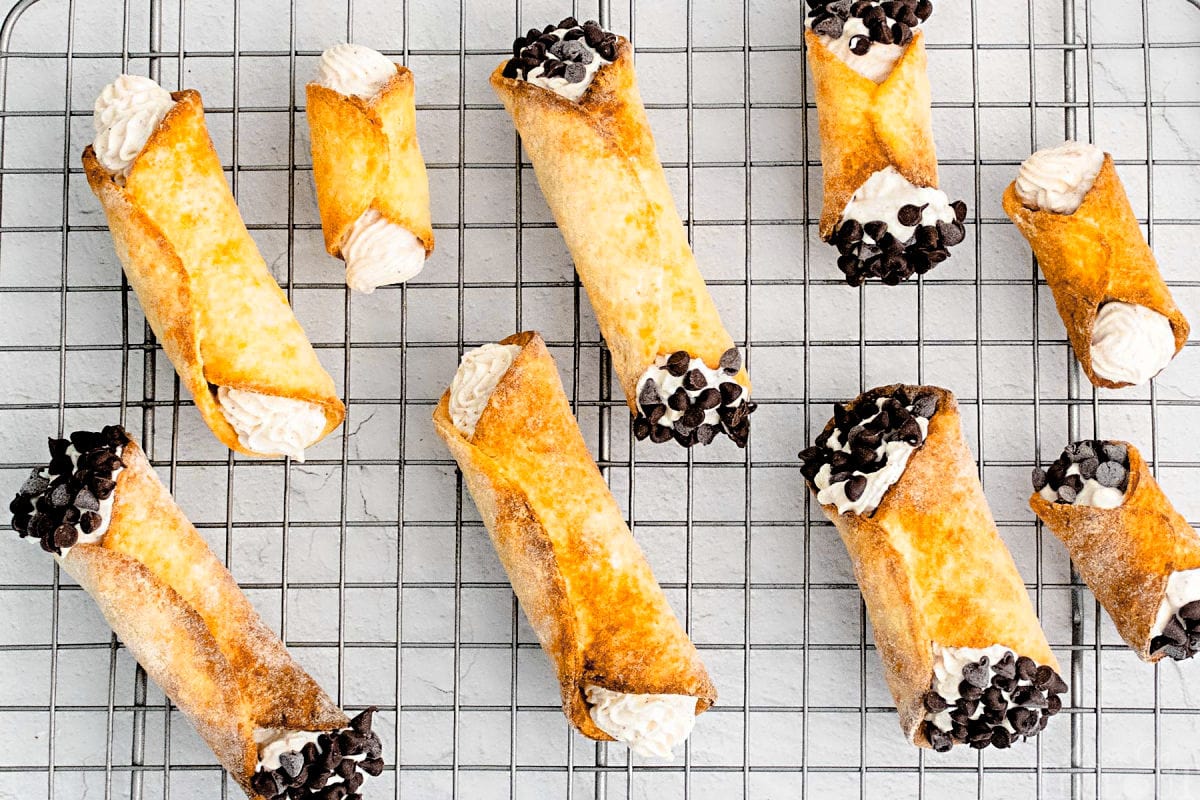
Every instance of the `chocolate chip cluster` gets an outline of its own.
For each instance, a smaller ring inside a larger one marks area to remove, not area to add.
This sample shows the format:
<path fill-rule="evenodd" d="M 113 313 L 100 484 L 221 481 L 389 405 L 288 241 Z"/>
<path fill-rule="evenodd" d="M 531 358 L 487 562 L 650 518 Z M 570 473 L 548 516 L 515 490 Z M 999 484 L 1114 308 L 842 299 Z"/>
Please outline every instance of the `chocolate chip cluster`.
<path fill-rule="evenodd" d="M 12 526 L 24 538 L 28 536 L 38 539 L 43 550 L 57 554 L 74 545 L 80 536 L 93 533 L 102 526 L 101 503 L 111 497 L 115 489 L 114 472 L 124 467 L 119 451 L 131 440 L 121 426 L 105 426 L 101 432 L 76 431 L 67 439 L 48 439 L 50 458 L 48 467 L 33 469 L 8 508 L 13 515 Z"/>
<path fill-rule="evenodd" d="M 957 744 L 967 744 L 975 750 L 992 746 L 1002 749 L 1007 748 L 1020 737 L 1027 739 L 1040 733 L 1064 705 L 1058 695 L 1067 692 L 1067 684 L 1051 667 L 1037 664 L 1030 658 L 1009 651 L 993 665 L 986 656 L 964 666 L 956 697 L 945 698 L 932 689 L 923 696 L 924 706 L 930 717 L 948 710 L 952 728 L 944 730 L 928 717 L 924 724 L 924 733 L 933 749 L 945 753 Z"/>
<path fill-rule="evenodd" d="M 1074 504 L 1084 488 L 1086 482 L 1093 479 L 1103 487 L 1115 489 L 1124 493 L 1128 486 L 1129 463 L 1127 446 L 1121 443 L 1096 440 L 1085 440 L 1068 445 L 1056 461 L 1046 471 L 1036 466 L 1031 476 L 1034 490 L 1040 492 L 1048 485 L 1057 495 L 1054 502 L 1062 504 Z M 1077 467 L 1077 474 L 1068 474 L 1073 466 Z"/>
<path fill-rule="evenodd" d="M 280 767 L 271 771 L 261 769 L 254 774 L 250 785 L 255 792 L 271 800 L 297 800 L 309 798 L 323 800 L 363 800 L 359 790 L 367 776 L 377 777 L 383 772 L 382 743 L 371 729 L 375 707 L 370 707 L 351 720 L 349 727 L 320 735 L 315 743 L 309 742 L 298 752 L 284 753 L 279 757 Z"/>
<path fill-rule="evenodd" d="M 937 221 L 931 225 L 920 224 L 926 207 L 908 204 L 899 209 L 897 219 L 904 226 L 916 226 L 913 235 L 902 241 L 888 231 L 887 223 L 879 220 L 863 223 L 854 219 L 845 219 L 833 234 L 832 241 L 840 253 L 836 266 L 844 273 L 847 285 L 860 286 L 869 278 L 877 278 L 887 285 L 896 285 L 915 274 L 925 274 L 950 256 L 949 249 L 965 239 L 964 221 L 967 211 L 965 203 L 960 200 L 950 203 L 956 217 L 952 222 Z"/>
<path fill-rule="evenodd" d="M 543 67 L 542 77 L 550 78 L 560 77 L 570 83 L 579 83 L 587 77 L 586 67 L 598 56 L 608 62 L 616 60 L 617 36 L 606 31 L 595 21 L 590 20 L 580 25 L 574 17 L 567 17 L 556 25 L 550 24 L 542 30 L 530 29 L 524 37 L 517 37 L 513 43 L 513 57 L 504 65 L 503 76 L 512 79 L 527 79 L 539 66 Z"/>
<path fill-rule="evenodd" d="M 659 377 L 651 376 L 642 383 L 637 400 L 638 412 L 633 423 L 633 433 L 637 439 L 661 443 L 674 439 L 684 447 L 710 444 L 718 434 L 724 432 L 740 447 L 745 447 L 749 437 L 750 415 L 758 408 L 745 394 L 744 388 L 733 378 L 742 368 L 742 357 L 735 346 L 721 356 L 715 378 L 700 359 L 693 359 L 687 351 L 680 350 L 670 355 L 661 367 Z M 675 383 L 671 378 L 682 379 L 672 391 L 666 387 Z M 710 421 L 710 412 L 716 410 L 716 422 Z"/>
<path fill-rule="evenodd" d="M 873 43 L 904 46 L 910 42 L 913 36 L 912 30 L 928 19 L 934 9 L 930 0 L 892 0 L 888 2 L 873 2 L 869 0 L 807 0 L 811 28 L 815 33 L 836 39 L 842 37 L 845 24 L 852 18 L 860 18 L 868 31 L 867 35 L 854 35 L 849 42 L 850 51 L 860 56 L 868 52 Z"/>
<path fill-rule="evenodd" d="M 1167 622 L 1162 633 L 1152 638 L 1149 649 L 1152 656 L 1161 654 L 1176 660 L 1185 660 L 1194 656 L 1200 649 L 1200 599 L 1183 605 Z"/>
<path fill-rule="evenodd" d="M 802 463 L 801 471 L 814 492 L 818 490 L 814 482 L 823 465 L 830 464 L 829 486 L 845 482 L 846 498 L 853 503 L 861 497 L 868 484 L 867 476 L 887 466 L 886 443 L 902 440 L 916 448 L 924 442 L 925 434 L 916 417 L 932 419 L 938 408 L 938 397 L 932 393 L 922 393 L 911 397 L 904 386 L 889 392 L 885 387 L 865 393 L 849 405 L 835 404 L 833 423 L 818 436 L 813 445 L 798 453 Z M 836 433 L 835 447 L 829 445 Z"/>

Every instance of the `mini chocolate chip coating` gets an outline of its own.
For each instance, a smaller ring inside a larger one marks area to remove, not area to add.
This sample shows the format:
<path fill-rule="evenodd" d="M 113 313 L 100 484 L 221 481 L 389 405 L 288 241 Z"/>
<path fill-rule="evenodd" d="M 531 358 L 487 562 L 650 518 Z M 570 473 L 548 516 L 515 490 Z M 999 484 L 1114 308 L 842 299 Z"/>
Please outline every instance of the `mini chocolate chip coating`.
<path fill-rule="evenodd" d="M 108 426 L 100 431 L 76 431 L 67 439 L 48 439 L 50 459 L 46 467 L 34 470 L 21 486 L 9 507 L 13 515 L 12 525 L 21 538 L 30 537 L 37 539 L 44 551 L 61 555 L 63 549 L 74 546 L 82 535 L 92 534 L 102 526 L 103 519 L 99 513 L 101 502 L 112 497 L 116 484 L 111 475 L 124 466 L 118 453 L 130 440 L 122 427 Z"/>
<path fill-rule="evenodd" d="M 1067 691 L 1067 685 L 1052 668 L 1024 657 L 1017 659 L 1011 650 L 991 665 L 987 655 L 962 667 L 963 680 L 959 683 L 957 697 L 942 697 L 933 687 L 921 698 L 927 715 L 921 730 L 932 748 L 939 752 L 946 752 L 956 745 L 965 744 L 974 749 L 990 747 L 1006 748 L 1022 737 L 1027 739 L 1037 735 L 1062 708 L 1062 700 L 1057 696 Z M 941 726 L 934 720 L 948 709 L 950 726 Z"/>
<path fill-rule="evenodd" d="M 815 33 L 835 39 L 843 36 L 845 24 L 852 18 L 860 18 L 868 31 L 868 36 L 854 36 L 851 41 L 851 49 L 857 55 L 865 55 L 873 43 L 885 45 L 907 45 L 912 39 L 912 29 L 918 26 L 932 14 L 933 8 L 929 0 L 889 0 L 883 3 L 867 0 L 807 0 L 809 25 Z M 858 39 L 866 43 L 855 47 Z"/>
<path fill-rule="evenodd" d="M 932 419 L 937 409 L 937 396 L 931 393 L 922 393 L 910 398 L 910 387 L 897 387 L 891 395 L 884 387 L 864 393 L 849 405 L 835 404 L 833 417 L 813 445 L 800 452 L 801 472 L 814 492 L 820 491 L 815 482 L 817 475 L 827 463 L 830 467 L 829 486 L 846 481 L 845 492 L 850 503 L 857 501 L 866 489 L 867 476 L 887 466 L 886 443 L 903 440 L 916 448 L 923 444 L 924 434 L 915 416 Z M 838 450 L 827 446 L 835 434 L 839 445 Z"/>
<path fill-rule="evenodd" d="M 710 444 L 723 431 L 738 447 L 745 447 L 750 431 L 749 416 L 757 408 L 734 377 L 741 370 L 742 358 L 736 347 L 722 354 L 715 369 L 682 349 L 660 358 L 641 380 L 632 431 L 635 439 L 663 443 L 672 439 L 685 447 Z"/>
<path fill-rule="evenodd" d="M 550 78 L 559 77 L 570 83 L 581 83 L 587 76 L 587 67 L 598 56 L 609 62 L 616 60 L 617 36 L 602 29 L 596 21 L 588 21 L 580 25 L 574 17 L 567 17 L 555 25 L 549 24 L 542 30 L 530 29 L 525 36 L 515 38 L 512 47 L 513 56 L 503 67 L 503 76 L 512 79 L 529 79 L 530 75 L 541 66 L 543 75 Z"/>
<path fill-rule="evenodd" d="M 1074 503 L 1082 491 L 1087 480 L 1094 480 L 1103 487 L 1117 489 L 1122 492 L 1127 491 L 1129 472 L 1128 449 L 1121 443 L 1098 440 L 1084 440 L 1067 445 L 1057 460 L 1046 470 L 1035 469 L 1033 475 L 1033 487 L 1035 492 L 1042 492 L 1047 487 L 1055 493 L 1054 502 L 1064 504 Z M 1078 474 L 1069 474 L 1073 467 Z"/>
<path fill-rule="evenodd" d="M 255 792 L 270 800 L 363 800 L 359 791 L 367 776 L 376 777 L 383 772 L 382 743 L 372 729 L 373 715 L 377 708 L 371 707 L 352 719 L 348 728 L 321 733 L 316 742 L 309 742 L 298 752 L 285 753 L 279 756 L 280 766 L 274 770 L 258 769 L 251 779 L 251 786 Z"/>

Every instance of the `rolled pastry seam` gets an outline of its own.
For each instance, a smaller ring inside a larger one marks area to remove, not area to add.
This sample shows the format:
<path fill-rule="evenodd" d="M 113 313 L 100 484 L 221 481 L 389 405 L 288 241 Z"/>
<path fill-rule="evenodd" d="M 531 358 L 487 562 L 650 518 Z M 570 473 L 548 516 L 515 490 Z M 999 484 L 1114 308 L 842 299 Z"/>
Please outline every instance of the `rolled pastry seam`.
<path fill-rule="evenodd" d="M 172 499 L 136 443 L 117 425 L 98 432 L 78 431 L 65 440 L 50 439 L 51 459 L 46 467 L 33 470 L 10 505 L 17 533 L 35 539 L 92 595 L 109 624 L 167 696 L 185 713 L 225 768 L 252 798 L 318 797 L 326 785 L 341 782 L 353 793 L 366 777 L 378 775 L 383 768 L 378 737 L 370 732 L 372 708 L 351 721 L 288 653 L 281 641 L 263 622 L 230 575 Z"/>
<path fill-rule="evenodd" d="M 824 182 L 824 202 L 819 229 L 821 237 L 839 248 L 838 266 L 849 284 L 857 286 L 874 277 L 889 285 L 926 272 L 949 257 L 949 249 L 964 240 L 965 203 L 951 200 L 938 187 L 938 172 L 932 128 L 930 90 L 923 33 L 914 29 L 932 14 L 932 3 L 891 3 L 888 11 L 876 3 L 817 3 L 810 7 L 805 35 L 809 63 L 816 91 Z"/>
<path fill-rule="evenodd" d="M 123 76 L 103 92 L 96 105 L 97 140 L 83 152 L 83 164 L 90 186 L 103 205 L 117 253 L 150 325 L 210 429 L 229 448 L 250 455 L 303 457 L 303 451 L 341 424 L 345 412 L 336 390 L 243 222 L 206 129 L 200 95 L 191 89 L 168 95 L 149 79 Z"/>
<path fill-rule="evenodd" d="M 1119 633 L 1140 658 L 1151 663 L 1167 657 L 1179 660 L 1192 657 L 1200 647 L 1200 537 L 1170 503 L 1135 446 L 1126 442 L 1087 440 L 1070 444 L 1046 471 L 1035 467 L 1030 505 L 1036 514 L 1063 543 L 1080 574 L 1114 622 Z"/>
<path fill-rule="evenodd" d="M 1003 208 L 1029 242 L 1050 287 L 1074 351 L 1090 381 L 1098 387 L 1119 388 L 1144 382 L 1157 374 L 1186 343 L 1190 326 L 1175 302 L 1139 226 L 1111 158 L 1090 145 L 1068 142 L 1063 146 L 1034 154 L 1022 166 L 1020 176 L 1004 191 Z M 1039 208 L 1038 202 L 1070 213 Z"/>
<path fill-rule="evenodd" d="M 382 285 L 403 282 L 417 275 L 434 248 L 427 175 L 416 133 L 413 73 L 373 50 L 358 45 L 339 44 L 323 52 L 316 80 L 308 84 L 306 110 L 310 128 L 314 176 L 326 247 L 330 254 L 345 261 L 348 285 L 367 294 Z"/>
<path fill-rule="evenodd" d="M 535 29 L 514 41 L 514 57 L 494 70 L 490 83 L 512 117 L 590 299 L 634 419 L 635 436 L 663 443 L 673 438 L 682 445 L 708 444 L 722 431 L 742 447 L 749 436 L 750 381 L 696 263 L 660 163 L 637 86 L 631 44 L 589 21 L 580 26 L 571 17 L 540 32 Z M 671 359 L 681 359 L 706 382 L 701 388 L 683 391 L 673 407 L 666 402 L 679 389 L 678 381 L 663 382 L 664 370 Z M 658 401 L 638 402 L 646 383 L 654 383 Z"/>
<path fill-rule="evenodd" d="M 845 406 L 835 405 L 835 415 L 812 446 L 801 452 L 802 473 L 841 535 L 851 557 L 904 733 L 913 744 L 945 751 L 956 745 L 1007 747 L 1018 739 L 1036 735 L 1063 706 L 1058 696 L 1067 690 L 1021 579 L 996 527 L 977 476 L 975 463 L 962 434 L 960 417 L 953 394 L 938 387 L 893 385 L 871 390 Z"/>
<path fill-rule="evenodd" d="M 537 333 L 524 332 L 466 354 L 451 388 L 442 397 L 434 413 L 435 427 L 457 461 L 522 607 L 555 669 L 560 685 L 564 714 L 582 734 L 596 740 L 620 739 L 641 754 L 665 757 L 691 732 L 695 717 L 716 701 L 716 691 L 691 641 L 675 616 L 584 443 L 550 354 Z"/>

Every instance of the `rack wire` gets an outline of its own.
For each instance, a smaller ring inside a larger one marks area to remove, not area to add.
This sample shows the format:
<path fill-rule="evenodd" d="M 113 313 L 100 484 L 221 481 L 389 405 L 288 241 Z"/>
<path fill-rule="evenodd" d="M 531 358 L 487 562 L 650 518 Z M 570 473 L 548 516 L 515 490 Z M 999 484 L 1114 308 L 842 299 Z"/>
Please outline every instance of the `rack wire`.
<path fill-rule="evenodd" d="M 1200 14 L 1193 0 L 1039 0 L 1018 4 L 939 3 L 928 36 L 944 185 L 969 202 L 968 243 L 939 269 L 904 287 L 845 288 L 815 231 L 821 182 L 812 92 L 804 71 L 801 3 L 783 0 L 564 3 L 270 0 L 17 0 L 0 30 L 0 485 L 12 486 L 43 457 L 42 435 L 120 420 L 137 434 L 185 509 L 296 655 L 350 711 L 377 703 L 390 765 L 371 797 L 765 798 L 778 797 L 1135 797 L 1200 795 L 1200 707 L 1195 664 L 1144 666 L 1130 655 L 1051 537 L 1024 507 L 1028 469 L 1072 439 L 1095 434 L 1137 441 L 1185 516 L 1200 518 L 1191 430 L 1200 422 L 1199 366 L 1192 346 L 1148 390 L 1095 391 L 1082 379 L 1035 263 L 999 209 L 998 194 L 1029 150 L 1075 135 L 1111 149 L 1177 298 L 1186 311 L 1200 307 L 1191 255 L 1200 212 Z M 794 453 L 827 419 L 830 404 L 878 383 L 915 380 L 945 384 L 958 394 L 990 501 L 1072 685 L 1071 706 L 1037 741 L 1008 751 L 921 753 L 902 742 L 845 551 L 804 490 Z M 526 328 L 540 328 L 554 351 L 589 442 L 674 604 L 702 651 L 722 694 L 675 763 L 649 764 L 571 733 L 558 708 L 556 684 L 428 418 L 463 349 Z M 755 435 L 745 452 L 724 443 L 692 453 L 634 443 L 595 322 L 509 123 L 484 81 L 514 35 L 565 15 L 567 9 L 631 36 L 655 134 L 703 269 L 756 378 Z M 96 91 L 120 70 L 203 91 L 213 134 L 248 223 L 348 403 L 347 424 L 300 464 L 234 458 L 212 440 L 155 344 L 110 248 L 106 227 L 78 166 Z M 0 687 L 0 797 L 225 798 L 240 792 L 104 625 L 82 591 L 36 551 L 12 542 L 0 560 L 0 669 L 14 678 Z M 439 252 L 411 284 L 352 298 L 322 247 L 309 170 L 302 87 L 322 48 L 342 37 L 373 46 L 412 66 L 418 81 L 418 130 L 429 163 Z"/>

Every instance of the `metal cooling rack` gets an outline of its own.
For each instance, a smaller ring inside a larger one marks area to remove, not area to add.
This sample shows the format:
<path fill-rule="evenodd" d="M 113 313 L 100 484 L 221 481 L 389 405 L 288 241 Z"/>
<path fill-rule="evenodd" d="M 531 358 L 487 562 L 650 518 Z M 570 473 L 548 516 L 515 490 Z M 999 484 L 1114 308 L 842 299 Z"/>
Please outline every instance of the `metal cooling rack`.
<path fill-rule="evenodd" d="M 1072 361 L 1061 324 L 1026 247 L 999 209 L 999 194 L 1026 153 L 1071 134 L 1111 149 L 1179 302 L 1200 320 L 1200 285 L 1192 265 L 1200 202 L 1200 16 L 1195 0 L 1035 0 L 1029 4 L 943 1 L 927 29 L 944 186 L 969 202 L 968 243 L 935 272 L 904 287 L 845 288 L 815 230 L 821 189 L 811 85 L 804 78 L 799 0 L 562 3 L 273 0 L 19 0 L 0 27 L 0 486 L 12 487 L 43 455 L 45 434 L 119 420 L 134 429 L 183 506 L 303 663 L 351 710 L 378 703 L 390 764 L 372 797 L 764 798 L 787 797 L 1192 797 L 1200 795 L 1198 667 L 1138 664 L 1024 504 L 1030 466 L 1080 435 L 1123 436 L 1141 445 L 1185 516 L 1200 520 L 1194 429 L 1200 422 L 1200 365 L 1192 346 L 1147 390 L 1093 392 Z M 1072 706 L 1036 743 L 1003 751 L 926 754 L 903 743 L 841 542 L 805 493 L 794 454 L 827 418 L 830 403 L 889 380 L 940 382 L 958 393 L 991 503 L 1072 684 Z M 463 349 L 531 326 L 542 330 L 556 354 L 583 427 L 673 603 L 703 651 L 722 695 L 674 764 L 649 766 L 571 733 L 558 709 L 557 687 L 428 418 Z M 750 448 L 739 452 L 726 442 L 693 452 L 635 444 L 595 324 L 509 122 L 485 83 L 515 34 L 562 17 L 568 8 L 632 36 L 656 137 L 709 283 L 755 374 L 759 411 Z M 101 213 L 78 167 L 96 91 L 122 69 L 203 91 L 215 140 L 249 224 L 348 403 L 347 424 L 300 464 L 236 459 L 215 444 L 160 354 L 117 265 Z M 0 567 L 0 798 L 240 797 L 186 724 L 113 638 L 83 592 L 32 548 L 5 542 Z M 308 163 L 302 87 L 323 47 L 348 37 L 406 61 L 418 75 L 418 125 L 431 176 L 439 252 L 412 284 L 351 298 L 322 246 Z"/>

